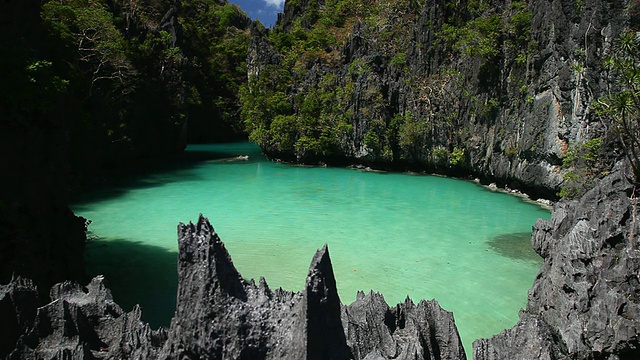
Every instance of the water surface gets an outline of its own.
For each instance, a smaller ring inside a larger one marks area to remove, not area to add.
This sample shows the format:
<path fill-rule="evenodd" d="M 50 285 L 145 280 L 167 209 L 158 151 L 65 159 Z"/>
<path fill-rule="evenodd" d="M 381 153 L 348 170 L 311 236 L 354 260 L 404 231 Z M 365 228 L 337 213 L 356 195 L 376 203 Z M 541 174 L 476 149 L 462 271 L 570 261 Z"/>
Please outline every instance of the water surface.
<path fill-rule="evenodd" d="M 471 355 L 471 344 L 474 339 L 493 335 L 517 323 L 519 309 L 526 305 L 527 293 L 542 262 L 529 245 L 530 229 L 539 217 L 549 218 L 549 211 L 515 196 L 493 192 L 471 182 L 434 176 L 367 172 L 350 169 L 293 166 L 268 162 L 254 144 L 230 144 L 189 146 L 187 156 L 199 160 L 132 178 L 93 194 L 74 206 L 74 212 L 93 221 L 90 227 L 94 239 L 88 244 L 87 259 L 90 274 L 106 274 L 116 300 L 128 310 L 136 302 L 143 306 L 145 319 L 155 326 L 168 324 L 175 308 L 177 236 L 176 225 L 180 222 L 196 221 L 200 212 L 209 218 L 230 252 L 239 271 L 247 278 L 265 277 L 271 287 L 297 291 L 303 288 L 309 264 L 315 251 L 328 243 L 341 299 L 345 303 L 353 302 L 358 290 L 381 292 L 392 306 L 409 296 L 415 300 L 436 298 L 445 309 L 453 312 L 467 352 Z M 240 155 L 249 155 L 248 160 L 234 159 Z"/>

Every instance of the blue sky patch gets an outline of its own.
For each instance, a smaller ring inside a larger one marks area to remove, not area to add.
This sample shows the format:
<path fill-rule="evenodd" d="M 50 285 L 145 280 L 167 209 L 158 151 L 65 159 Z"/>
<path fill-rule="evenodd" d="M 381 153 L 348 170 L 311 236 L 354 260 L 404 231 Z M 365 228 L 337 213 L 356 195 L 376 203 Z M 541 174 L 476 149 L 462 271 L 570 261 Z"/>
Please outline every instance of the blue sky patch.
<path fill-rule="evenodd" d="M 265 27 L 270 27 L 274 25 L 277 19 L 277 14 L 283 11 L 284 1 L 286 0 L 229 0 L 229 3 L 238 4 L 248 15 L 248 16 L 255 20 L 259 20 Z"/>

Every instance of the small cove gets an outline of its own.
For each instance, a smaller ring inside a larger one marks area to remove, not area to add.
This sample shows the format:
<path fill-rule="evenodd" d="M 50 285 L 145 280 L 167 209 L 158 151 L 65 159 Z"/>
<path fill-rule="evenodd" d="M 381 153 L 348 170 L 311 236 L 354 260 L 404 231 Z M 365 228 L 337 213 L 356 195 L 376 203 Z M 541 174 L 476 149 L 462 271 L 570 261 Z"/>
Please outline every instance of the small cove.
<path fill-rule="evenodd" d="M 117 302 L 128 311 L 133 304 L 141 303 L 147 321 L 155 327 L 168 324 L 175 306 L 177 240 L 176 225 L 180 222 L 196 221 L 199 212 L 208 217 L 230 252 L 238 269 L 247 279 L 265 277 L 270 287 L 298 291 L 303 287 L 311 258 L 317 249 L 328 243 L 342 303 L 352 303 L 358 290 L 381 292 L 391 306 L 410 296 L 416 303 L 421 299 L 437 299 L 443 308 L 453 312 L 469 358 L 473 339 L 494 335 L 517 322 L 519 309 L 525 306 L 529 289 L 542 262 L 529 246 L 530 229 L 539 217 L 550 218 L 549 211 L 511 195 L 490 191 L 472 182 L 433 176 L 366 172 L 350 169 L 291 166 L 267 161 L 256 146 L 246 143 L 190 146 L 187 154 L 201 159 L 186 166 L 136 177 L 89 195 L 72 206 L 76 213 L 93 221 L 90 228 L 93 239 L 87 246 L 87 262 L 90 275 L 105 274 Z M 249 155 L 248 160 L 236 159 L 239 155 Z"/>

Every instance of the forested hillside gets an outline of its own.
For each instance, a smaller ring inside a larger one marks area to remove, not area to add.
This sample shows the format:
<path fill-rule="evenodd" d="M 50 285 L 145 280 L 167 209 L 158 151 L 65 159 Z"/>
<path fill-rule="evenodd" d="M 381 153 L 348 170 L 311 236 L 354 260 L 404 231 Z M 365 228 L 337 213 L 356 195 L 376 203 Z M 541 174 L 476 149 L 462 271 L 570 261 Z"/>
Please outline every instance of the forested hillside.
<path fill-rule="evenodd" d="M 128 314 L 117 306 L 100 275 L 84 288 L 84 248 L 88 223 L 69 209 L 71 195 L 117 171 L 132 171 L 174 158 L 189 143 L 250 137 L 272 158 L 301 163 L 351 164 L 475 177 L 547 198 L 562 197 L 549 220 L 540 220 L 533 228 L 532 247 L 544 259 L 517 325 L 489 339 L 477 339 L 473 351 L 475 359 L 639 359 L 640 271 L 637 189 L 640 163 L 640 0 L 350 0 L 288 0 L 274 29 L 267 29 L 224 0 L 5 0 L 0 2 L 0 84 L 0 357 L 23 358 L 301 358 L 461 358 L 465 356 L 451 313 L 443 311 L 435 301 L 414 306 L 410 299 L 391 309 L 379 294 L 361 295 L 350 307 L 341 306 L 326 245 L 313 259 L 304 292 L 271 291 L 264 280 L 247 282 L 234 267 L 227 251 L 207 219 L 201 216 L 197 224 L 179 225 L 179 283 L 177 312 L 170 328 L 152 331 L 137 306 Z"/>
<path fill-rule="evenodd" d="M 488 182 L 499 182 L 551 199 L 559 194 L 575 196 L 592 184 L 620 154 L 613 150 L 617 136 L 610 131 L 611 126 L 593 111 L 592 104 L 613 88 L 613 79 L 603 60 L 610 55 L 614 41 L 632 19 L 636 2 L 620 1 L 429 1 L 407 0 L 311 1 L 287 1 L 284 12 L 273 31 L 255 29 L 249 56 L 249 82 L 242 92 L 244 120 L 251 139 L 261 145 L 270 156 L 296 162 L 359 163 L 397 169 L 415 169 L 478 177 Z"/>
<path fill-rule="evenodd" d="M 14 271 L 40 280 L 45 273 L 44 283 L 82 276 L 82 251 L 84 243 L 84 220 L 75 217 L 68 208 L 70 194 L 83 188 L 95 186 L 96 181 L 117 169 L 137 167 L 146 162 L 171 158 L 180 153 L 188 142 L 232 139 L 242 135 L 238 111 L 238 89 L 246 77 L 246 59 L 251 21 L 238 6 L 215 0 L 184 1 L 168 0 L 11 0 L 0 3 L 0 27 L 3 36 L 0 42 L 3 90 L 0 94 L 0 119 L 2 191 L 0 202 L 0 260 L 2 281 L 6 280 Z"/>
<path fill-rule="evenodd" d="M 475 0 L 470 1 L 288 0 L 274 30 L 250 21 L 239 7 L 222 0 L 105 0 L 13 1 L 2 2 L 1 64 L 6 73 L 0 98 L 3 153 L 8 155 L 3 161 L 2 246 L 13 251 L 23 234 L 40 233 L 39 239 L 73 232 L 67 253 L 81 252 L 84 224 L 67 210 L 69 192 L 93 184 L 94 180 L 117 169 L 179 154 L 187 143 L 244 138 L 245 131 L 270 157 L 302 163 L 361 164 L 400 170 L 415 170 L 469 176 L 518 188 L 540 197 L 577 196 L 608 172 L 614 161 L 638 150 L 638 136 L 626 138 L 617 129 L 636 122 L 626 122 L 634 96 L 619 99 L 617 108 L 608 96 L 636 86 L 623 83 L 628 70 L 616 54 L 618 37 L 638 24 L 638 1 L 556 0 L 547 2 Z M 50 215 L 51 224 L 30 227 L 28 219 Z M 59 225 L 66 224 L 58 235 L 47 234 Z"/>

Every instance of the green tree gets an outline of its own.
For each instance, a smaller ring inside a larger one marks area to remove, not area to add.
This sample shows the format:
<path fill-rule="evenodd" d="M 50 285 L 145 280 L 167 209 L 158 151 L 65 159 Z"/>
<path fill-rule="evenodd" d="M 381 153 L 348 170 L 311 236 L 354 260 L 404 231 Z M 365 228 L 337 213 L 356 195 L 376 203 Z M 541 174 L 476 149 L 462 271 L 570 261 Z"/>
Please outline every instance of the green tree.
<path fill-rule="evenodd" d="M 191 141 L 211 141 L 216 133 L 242 133 L 244 129 L 240 117 L 240 88 L 247 80 L 246 58 L 250 40 L 249 27 L 250 21 L 244 12 L 234 4 L 221 5 L 217 0 L 203 0 L 201 1 L 182 1 L 179 20 L 184 35 L 182 49 L 189 60 L 187 64 L 186 79 L 192 88 L 187 94 L 192 132 Z"/>
<path fill-rule="evenodd" d="M 605 65 L 616 79 L 617 90 L 599 99 L 595 107 L 597 113 L 610 120 L 613 128 L 618 135 L 619 141 L 637 179 L 640 178 L 640 59 L 640 36 L 634 31 L 627 31 L 620 36 L 615 43 L 610 57 L 605 60 Z"/>
<path fill-rule="evenodd" d="M 89 89 L 90 95 L 94 88 L 104 82 L 122 92 L 128 92 L 127 81 L 134 70 L 125 52 L 126 46 L 125 39 L 114 24 L 114 18 L 105 3 L 99 1 L 79 0 L 57 0 L 44 3 L 42 7 L 42 15 L 44 20 L 49 26 L 54 36 L 73 49 L 76 53 L 71 63 L 74 68 L 86 75 L 90 82 Z"/>

